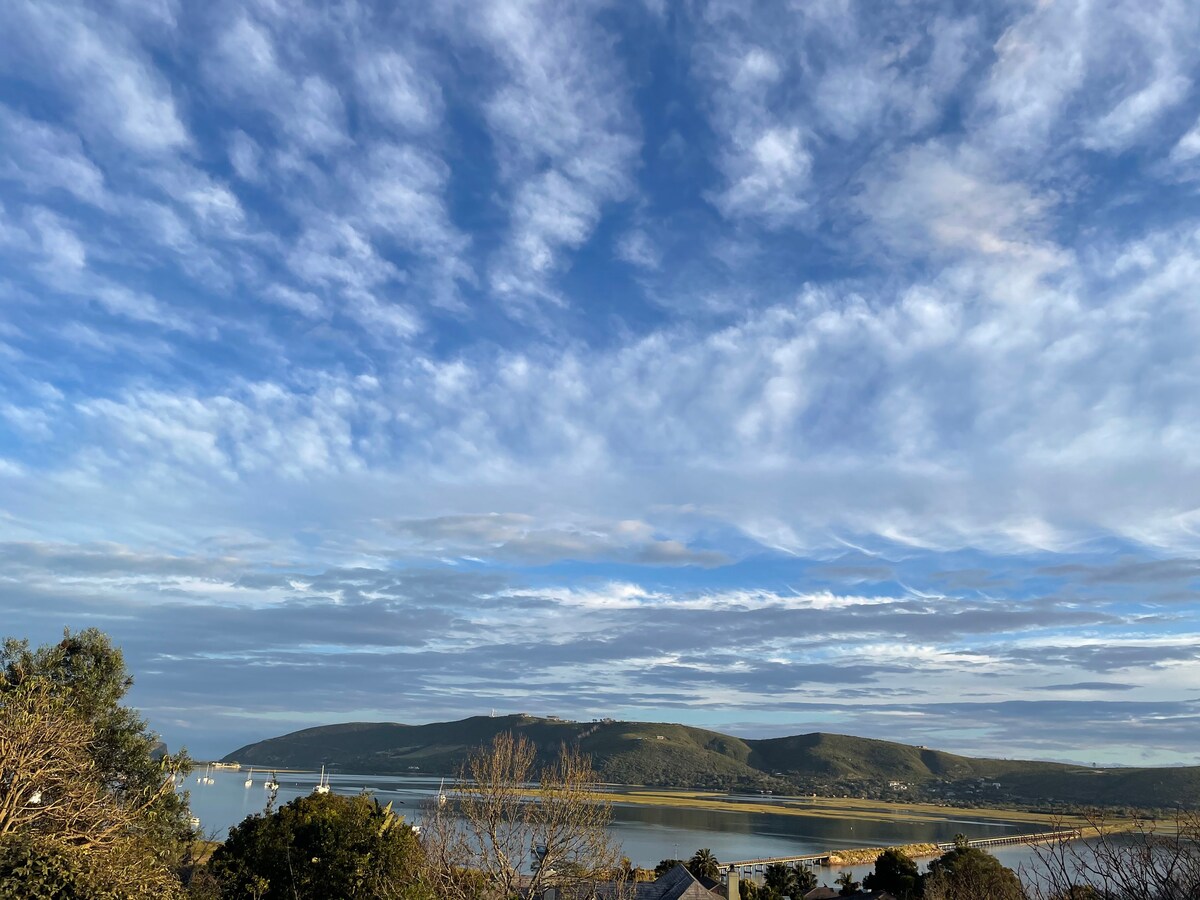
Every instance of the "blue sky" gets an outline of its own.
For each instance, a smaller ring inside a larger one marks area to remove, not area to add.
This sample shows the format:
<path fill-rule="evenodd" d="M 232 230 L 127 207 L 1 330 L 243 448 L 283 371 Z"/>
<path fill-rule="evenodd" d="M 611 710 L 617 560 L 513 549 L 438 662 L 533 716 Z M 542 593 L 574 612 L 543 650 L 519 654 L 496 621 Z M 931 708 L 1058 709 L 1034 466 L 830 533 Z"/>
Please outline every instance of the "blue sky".
<path fill-rule="evenodd" d="M 0 22 L 0 632 L 46 641 L 67 625 L 104 627 L 124 646 L 137 678 L 135 698 L 169 742 L 208 756 L 293 727 L 355 718 L 426 722 L 497 710 L 686 721 L 753 736 L 829 729 L 975 753 L 1134 764 L 1196 763 L 1200 726 L 1200 20 L 1189 2 L 855 3 L 346 3 L 9 0 Z"/>

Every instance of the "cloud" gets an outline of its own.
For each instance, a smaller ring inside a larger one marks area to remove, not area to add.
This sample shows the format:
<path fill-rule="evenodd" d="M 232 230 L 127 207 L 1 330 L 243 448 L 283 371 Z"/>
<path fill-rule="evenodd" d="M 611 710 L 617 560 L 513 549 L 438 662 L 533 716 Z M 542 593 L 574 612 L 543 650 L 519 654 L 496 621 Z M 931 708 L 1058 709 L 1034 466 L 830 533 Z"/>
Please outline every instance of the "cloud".
<path fill-rule="evenodd" d="M 12 541 L 0 545 L 0 599 L 13 613 L 9 628 L 49 640 L 63 622 L 99 622 L 120 641 L 138 678 L 138 702 L 159 722 L 174 722 L 182 710 L 204 725 L 171 724 L 167 739 L 212 754 L 265 734 L 248 716 L 269 715 L 285 726 L 344 718 L 350 709 L 372 710 L 370 717 L 420 721 L 471 713 L 476 706 L 530 705 L 576 715 L 642 709 L 650 719 L 668 710 L 714 724 L 742 722 L 746 713 L 802 723 L 804 711 L 822 710 L 822 728 L 922 742 L 944 737 L 955 715 L 983 717 L 995 728 L 1028 728 L 1053 715 L 1068 715 L 1072 740 L 1091 733 L 1109 738 L 1108 715 L 1137 716 L 1159 747 L 1182 746 L 1187 737 L 1174 720 L 1153 717 L 1184 702 L 1185 690 L 1159 683 L 1152 668 L 1134 665 L 1124 682 L 1051 682 L 1047 674 L 1089 670 L 1089 658 L 1064 665 L 1057 635 L 1087 622 L 1091 628 L 1130 629 L 1131 624 L 1076 608 L 1072 601 L 1014 596 L 998 599 L 699 590 L 662 583 L 652 589 L 630 582 L 575 586 L 527 583 L 516 571 L 418 560 L 312 568 L 287 562 L 302 547 L 230 536 L 209 542 L 219 552 L 184 554 L 119 544 Z M 504 564 L 537 562 L 541 553 L 560 554 L 567 536 L 536 534 L 522 547 L 526 521 L 513 516 L 461 516 L 394 523 L 393 527 L 435 558 L 450 544 L 516 544 Z M 1013 702 L 1012 695 L 1118 691 L 1133 701 Z M 611 545 L 619 534 L 646 540 L 641 523 L 624 523 L 592 542 Z M 1033 737 L 1023 745 L 1038 753 L 1063 752 L 1061 737 L 1047 743 Z M 1188 643 L 1146 639 L 1168 661 Z M 931 699 L 946 691 L 983 698 L 951 705 Z M 870 689 L 870 704 L 845 704 L 862 688 Z M 518 665 L 524 674 L 516 695 L 507 676 Z M 978 735 L 950 749 L 985 746 Z M 894 720 L 899 713 L 913 721 L 901 728 Z"/>
<path fill-rule="evenodd" d="M 167 81 L 120 23 L 74 4 L 33 3 L 21 0 L 9 9 L 13 52 L 8 57 L 10 67 L 25 64 L 32 71 L 47 75 L 50 82 L 68 88 L 75 96 L 74 116 L 95 138 L 115 140 L 136 153 L 157 154 L 184 148 L 192 142 Z"/>
<path fill-rule="evenodd" d="M 379 117 L 390 124 L 414 131 L 427 131 L 439 123 L 443 113 L 443 99 L 439 85 L 421 72 L 420 59 L 415 66 L 408 56 L 391 50 L 365 54 L 360 60 L 355 72 L 357 82 L 368 104 Z"/>
<path fill-rule="evenodd" d="M 461 515 L 415 520 L 400 520 L 386 523 L 389 530 L 416 543 L 427 551 L 460 556 L 476 556 L 535 564 L 568 559 L 604 559 L 656 565 L 682 565 L 717 566 L 728 562 L 729 558 L 717 551 L 692 549 L 677 540 L 656 536 L 653 528 L 644 522 L 632 521 L 562 527 L 545 527 L 529 514 L 492 514 L 484 515 Z"/>
<path fill-rule="evenodd" d="M 281 60 L 269 25 L 242 14 L 233 18 L 220 34 L 211 55 L 206 61 L 208 76 L 218 88 L 232 96 L 243 98 L 274 118 L 280 128 L 296 146 L 306 152 L 327 153 L 348 142 L 343 101 L 340 92 L 321 75 L 314 72 L 292 73 Z"/>
<path fill-rule="evenodd" d="M 505 76 L 488 98 L 484 112 L 496 146 L 501 176 L 509 191 L 509 233 L 502 250 L 491 261 L 490 280 L 493 291 L 517 310 L 559 301 L 553 278 L 560 271 L 564 254 L 586 243 L 607 205 L 627 197 L 632 191 L 631 173 L 641 138 L 629 111 L 626 84 L 613 56 L 609 35 L 586 7 L 527 2 L 500 2 L 491 5 L 475 22 L 477 33 Z"/>
<path fill-rule="evenodd" d="M 0 133 L 4 150 L 3 177 L 21 183 L 28 191 L 40 193 L 55 190 L 69 191 L 83 201 L 99 206 L 107 203 L 104 174 L 87 155 L 77 134 L 27 117 L 0 104 Z"/>
<path fill-rule="evenodd" d="M 1186 758 L 1195 659 L 1200 399 L 1195 68 L 1200 37 L 1188 4 L 1036 4 L 999 10 L 871 9 L 838 2 L 751 5 L 441 4 L 431 12 L 386 5 L 109 3 L 102 11 L 68 0 L 13 4 L 0 86 L 0 560 L 0 609 L 10 630 L 51 639 L 65 623 L 111 627 L 136 662 L 145 709 L 214 753 L 261 735 L 261 722 L 366 717 L 436 719 L 494 706 L 804 729 L 805 724 L 985 752 L 1021 733 L 1030 753 L 1065 757 L 1085 745 L 1119 760 Z"/>

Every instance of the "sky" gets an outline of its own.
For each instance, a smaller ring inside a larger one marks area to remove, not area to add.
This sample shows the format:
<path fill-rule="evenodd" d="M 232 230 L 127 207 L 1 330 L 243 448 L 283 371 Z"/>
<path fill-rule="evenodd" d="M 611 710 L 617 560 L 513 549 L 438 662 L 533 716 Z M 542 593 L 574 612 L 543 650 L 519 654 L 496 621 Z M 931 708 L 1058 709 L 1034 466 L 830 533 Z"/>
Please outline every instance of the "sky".
<path fill-rule="evenodd" d="M 428 722 L 496 712 L 688 722 L 755 738 L 820 730 L 899 740 L 970 754 L 1120 764 L 1200 764 L 1200 19 L 1189 0 L 970 2 L 401 2 L 266 0 L 6 0 L 0 17 L 0 633 L 46 643 L 68 628 L 101 627 L 122 646 L 136 682 L 131 697 L 171 746 L 209 757 L 298 727 L 352 720 Z"/>

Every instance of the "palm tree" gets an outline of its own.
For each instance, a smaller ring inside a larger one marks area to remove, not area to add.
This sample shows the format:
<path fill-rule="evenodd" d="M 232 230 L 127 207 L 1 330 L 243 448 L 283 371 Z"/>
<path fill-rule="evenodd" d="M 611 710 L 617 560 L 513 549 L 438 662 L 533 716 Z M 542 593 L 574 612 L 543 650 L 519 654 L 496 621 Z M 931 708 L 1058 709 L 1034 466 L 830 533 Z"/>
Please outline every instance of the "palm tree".
<path fill-rule="evenodd" d="M 764 885 L 781 896 L 795 897 L 796 882 L 794 869 L 782 863 L 770 863 L 764 871 Z"/>
<path fill-rule="evenodd" d="M 686 865 L 690 872 L 697 878 L 715 882 L 720 880 L 720 872 L 718 860 L 709 848 L 703 848 L 697 850 Z"/>
<path fill-rule="evenodd" d="M 855 893 L 859 887 L 859 883 L 853 879 L 852 874 L 848 871 L 842 871 L 836 881 L 834 882 L 840 886 L 839 896 L 849 896 Z"/>
<path fill-rule="evenodd" d="M 764 885 L 776 895 L 790 897 L 795 900 L 805 892 L 817 886 L 817 881 L 813 873 L 808 868 L 789 866 L 782 863 L 772 863 L 764 870 Z"/>

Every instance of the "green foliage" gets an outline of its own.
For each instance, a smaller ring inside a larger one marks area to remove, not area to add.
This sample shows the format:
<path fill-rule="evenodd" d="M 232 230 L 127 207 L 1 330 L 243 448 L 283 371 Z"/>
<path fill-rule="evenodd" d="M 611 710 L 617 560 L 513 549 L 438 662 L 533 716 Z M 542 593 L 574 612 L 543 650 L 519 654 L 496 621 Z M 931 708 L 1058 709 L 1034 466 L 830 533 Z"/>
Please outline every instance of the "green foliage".
<path fill-rule="evenodd" d="M 785 896 L 796 898 L 805 892 L 817 886 L 817 879 L 810 869 L 806 867 L 791 866 L 781 863 L 772 863 L 765 868 L 764 875 L 764 887 L 768 897 L 781 897 Z"/>
<path fill-rule="evenodd" d="M 917 863 L 897 848 L 889 848 L 879 855 L 875 862 L 874 871 L 866 876 L 863 881 L 863 889 L 871 891 L 888 891 L 901 900 L 915 900 L 921 896 L 921 882 Z"/>
<path fill-rule="evenodd" d="M 701 848 L 696 851 L 686 864 L 690 872 L 697 878 L 715 882 L 720 880 L 719 862 L 715 856 L 709 848 Z"/>
<path fill-rule="evenodd" d="M 854 880 L 852 874 L 848 871 L 842 871 L 834 882 L 839 886 L 839 896 L 850 896 L 857 892 L 859 887 L 859 882 Z"/>
<path fill-rule="evenodd" d="M 0 900 L 170 900 L 181 896 L 181 886 L 172 873 L 148 863 L 145 854 L 124 846 L 115 853 L 92 853 L 80 847 L 64 843 L 51 837 L 26 833 L 0 836 Z"/>
<path fill-rule="evenodd" d="M 267 815 L 252 815 L 231 830 L 225 842 L 215 850 L 206 868 L 218 884 L 222 898 L 258 898 L 262 900 L 376 900 L 423 897 L 419 878 L 423 852 L 413 830 L 390 809 L 364 796 L 349 798 L 327 793 L 299 798 Z"/>
<path fill-rule="evenodd" d="M 90 629 L 74 633 L 66 631 L 61 642 L 32 650 L 27 642 L 7 639 L 0 648 L 0 835 L 4 835 L 6 864 L 42 879 L 66 898 L 86 885 L 86 895 L 97 899 L 176 896 L 182 890 L 177 873 L 192 839 L 187 802 L 176 794 L 174 778 L 188 769 L 186 757 L 155 754 L 159 742 L 136 711 L 121 704 L 132 683 L 121 654 L 101 631 Z"/>
<path fill-rule="evenodd" d="M 0 837 L 0 900 L 100 900 L 79 853 L 44 838 L 33 840 L 28 835 Z"/>
<path fill-rule="evenodd" d="M 800 893 L 806 892 L 815 888 L 818 886 L 818 880 L 815 873 L 810 868 L 803 866 L 794 867 L 796 885 Z"/>
<path fill-rule="evenodd" d="M 101 631 L 91 628 L 73 633 L 67 630 L 61 642 L 31 650 L 27 641 L 5 640 L 0 651 L 0 696 L 32 682 L 48 683 L 56 700 L 71 711 L 71 715 L 91 732 L 90 752 L 94 778 L 117 804 L 138 809 L 135 825 L 139 837 L 163 859 L 175 859 L 192 837 L 187 802 L 173 790 L 161 790 L 165 780 L 175 774 L 187 774 L 190 766 L 185 754 L 164 757 L 154 754 L 159 742 L 137 711 L 120 703 L 134 682 L 124 664 L 123 655 Z"/>
<path fill-rule="evenodd" d="M 1019 879 L 1014 872 L 1001 864 L 995 857 L 980 849 L 967 846 L 957 846 L 929 864 L 929 870 L 922 880 L 923 896 L 928 900 L 1024 900 L 1025 894 Z"/>

